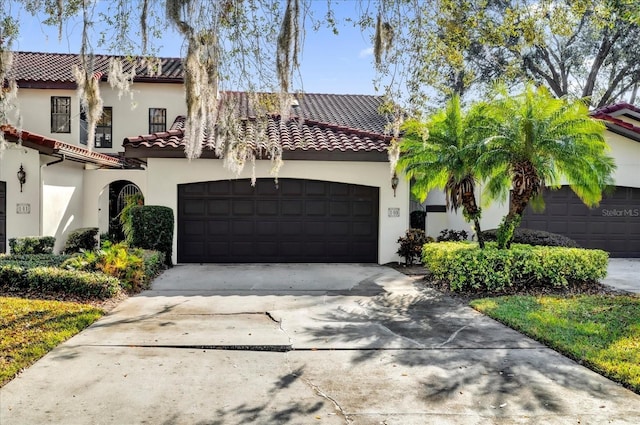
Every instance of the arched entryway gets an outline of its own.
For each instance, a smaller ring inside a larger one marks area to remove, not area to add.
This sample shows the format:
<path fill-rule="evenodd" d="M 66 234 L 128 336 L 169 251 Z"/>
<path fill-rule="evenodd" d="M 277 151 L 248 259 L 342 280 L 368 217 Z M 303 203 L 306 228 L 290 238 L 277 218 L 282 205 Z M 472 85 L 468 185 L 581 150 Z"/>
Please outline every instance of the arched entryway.
<path fill-rule="evenodd" d="M 110 240 L 123 240 L 124 236 L 119 219 L 120 214 L 126 203 L 128 198 L 142 193 L 139 187 L 133 182 L 126 180 L 118 180 L 108 184 L 108 190 L 104 190 L 100 203 L 105 206 L 101 210 L 102 216 L 100 222 L 100 231 L 108 233 Z M 107 198 L 103 199 L 106 194 Z"/>

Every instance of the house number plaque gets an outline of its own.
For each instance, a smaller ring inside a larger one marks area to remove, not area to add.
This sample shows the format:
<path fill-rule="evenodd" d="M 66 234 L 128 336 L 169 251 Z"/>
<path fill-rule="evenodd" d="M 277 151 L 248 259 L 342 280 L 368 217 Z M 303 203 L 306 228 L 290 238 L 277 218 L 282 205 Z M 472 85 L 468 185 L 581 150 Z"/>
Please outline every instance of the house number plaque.
<path fill-rule="evenodd" d="M 16 213 L 19 214 L 30 214 L 30 204 L 28 203 L 19 203 L 17 204 Z"/>
<path fill-rule="evenodd" d="M 400 208 L 388 208 L 388 217 L 400 217 Z"/>

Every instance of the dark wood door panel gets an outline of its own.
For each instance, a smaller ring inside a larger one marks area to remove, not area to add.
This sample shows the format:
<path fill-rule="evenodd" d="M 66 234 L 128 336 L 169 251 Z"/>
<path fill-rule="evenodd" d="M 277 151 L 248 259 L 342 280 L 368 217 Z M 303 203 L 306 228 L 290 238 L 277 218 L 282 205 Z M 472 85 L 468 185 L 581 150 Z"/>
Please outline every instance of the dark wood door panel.
<path fill-rule="evenodd" d="M 536 213 L 529 207 L 522 220 L 521 227 L 548 231 L 565 235 L 573 239 L 585 248 L 596 248 L 608 251 L 612 257 L 640 257 L 640 188 L 617 187 L 614 192 L 606 195 L 598 207 L 590 209 L 585 206 L 569 187 L 565 186 L 556 191 L 547 191 L 544 195 L 546 207 L 542 213 Z"/>
<path fill-rule="evenodd" d="M 377 262 L 378 238 L 378 188 L 330 182 L 298 179 L 279 179 L 277 186 L 273 179 L 258 179 L 254 188 L 248 180 L 219 181 L 178 185 L 178 262 Z"/>

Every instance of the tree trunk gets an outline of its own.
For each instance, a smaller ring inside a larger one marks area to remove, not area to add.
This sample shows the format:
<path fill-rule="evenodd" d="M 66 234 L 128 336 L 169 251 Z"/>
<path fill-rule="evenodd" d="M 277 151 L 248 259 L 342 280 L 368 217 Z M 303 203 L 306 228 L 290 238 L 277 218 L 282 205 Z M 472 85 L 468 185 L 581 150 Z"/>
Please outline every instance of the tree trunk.
<path fill-rule="evenodd" d="M 462 197 L 463 211 L 464 215 L 466 219 L 473 222 L 479 245 L 482 250 L 485 246 L 484 239 L 482 235 L 480 223 L 479 219 L 482 211 L 478 207 L 475 199 L 475 195 L 473 191 L 468 192 L 464 192 Z"/>
<path fill-rule="evenodd" d="M 538 176 L 536 169 L 530 161 L 523 161 L 512 165 L 512 188 L 510 192 L 509 211 L 507 215 L 501 224 L 498 233 L 498 245 L 500 249 L 510 249 L 513 237 L 513 233 L 520 223 L 523 214 L 532 197 L 539 193 L 542 185 L 542 181 Z"/>

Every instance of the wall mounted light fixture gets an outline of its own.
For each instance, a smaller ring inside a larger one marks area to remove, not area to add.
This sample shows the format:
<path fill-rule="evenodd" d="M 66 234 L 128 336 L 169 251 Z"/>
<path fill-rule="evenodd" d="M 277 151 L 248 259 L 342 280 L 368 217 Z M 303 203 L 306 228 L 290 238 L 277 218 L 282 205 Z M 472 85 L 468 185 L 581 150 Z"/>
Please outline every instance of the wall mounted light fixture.
<path fill-rule="evenodd" d="M 393 190 L 394 194 L 394 197 L 396 197 L 396 190 L 398 186 L 399 182 L 399 179 L 396 173 L 394 171 L 394 174 L 391 180 L 391 186 Z"/>
<path fill-rule="evenodd" d="M 20 192 L 24 191 L 23 190 L 23 186 L 26 182 L 26 173 L 24 169 L 22 164 L 21 163 L 19 171 L 17 173 L 17 177 L 20 184 Z"/>

